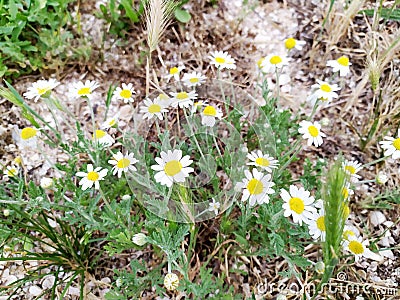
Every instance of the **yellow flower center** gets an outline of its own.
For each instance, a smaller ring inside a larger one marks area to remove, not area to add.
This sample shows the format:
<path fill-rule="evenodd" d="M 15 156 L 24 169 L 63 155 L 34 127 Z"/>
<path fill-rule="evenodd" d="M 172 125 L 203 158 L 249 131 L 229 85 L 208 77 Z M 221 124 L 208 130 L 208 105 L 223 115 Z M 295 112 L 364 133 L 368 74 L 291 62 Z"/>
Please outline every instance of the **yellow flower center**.
<path fill-rule="evenodd" d="M 161 106 L 157 104 L 151 104 L 148 108 L 148 112 L 153 114 L 156 113 L 160 113 L 161 111 Z"/>
<path fill-rule="evenodd" d="M 28 140 L 36 136 L 37 132 L 38 131 L 34 128 L 30 127 L 25 127 L 27 128 L 22 129 L 20 135 L 20 137 L 24 140 Z"/>
<path fill-rule="evenodd" d="M 355 233 L 353 231 L 349 230 L 345 230 L 343 234 L 344 239 L 348 240 L 350 236 L 355 236 Z"/>
<path fill-rule="evenodd" d="M 295 47 L 296 45 L 296 40 L 293 38 L 288 38 L 285 42 L 285 47 L 290 50 L 291 49 Z"/>
<path fill-rule="evenodd" d="M 207 116 L 211 116 L 215 117 L 217 112 L 216 113 L 216 109 L 212 106 L 209 106 L 205 107 L 205 108 L 203 112 L 203 114 Z"/>
<path fill-rule="evenodd" d="M 87 179 L 91 181 L 97 181 L 99 177 L 99 174 L 97 172 L 93 171 L 89 172 L 87 175 Z"/>
<path fill-rule="evenodd" d="M 247 189 L 251 195 L 257 195 L 263 192 L 264 187 L 262 182 L 261 181 L 254 178 L 252 179 L 251 179 L 247 185 Z"/>
<path fill-rule="evenodd" d="M 317 137 L 319 133 L 318 129 L 313 125 L 310 125 L 308 128 L 308 130 L 311 136 L 313 137 Z"/>
<path fill-rule="evenodd" d="M 176 96 L 177 99 L 179 100 L 183 100 L 189 98 L 189 96 L 187 92 L 179 92 Z"/>
<path fill-rule="evenodd" d="M 126 89 L 125 89 L 120 92 L 120 96 L 123 98 L 128 99 L 132 96 L 132 92 L 130 90 Z"/>
<path fill-rule="evenodd" d="M 117 163 L 117 167 L 121 169 L 127 168 L 130 164 L 130 160 L 126 158 L 124 158 L 120 159 Z"/>
<path fill-rule="evenodd" d="M 197 83 L 199 82 L 199 78 L 195 77 L 191 78 L 189 80 L 192 84 Z"/>
<path fill-rule="evenodd" d="M 317 228 L 321 231 L 325 231 L 326 229 L 325 230 L 325 225 L 324 216 L 320 216 L 316 221 Z"/>
<path fill-rule="evenodd" d="M 17 175 L 18 171 L 16 168 L 10 168 L 12 169 L 8 169 L 7 174 L 9 177 L 13 177 Z"/>
<path fill-rule="evenodd" d="M 222 57 L 216 57 L 215 60 L 217 63 L 222 64 L 226 62 L 226 59 Z"/>
<path fill-rule="evenodd" d="M 289 205 L 290 209 L 298 214 L 301 214 L 304 210 L 305 205 L 304 204 L 303 200 L 297 197 L 292 197 L 289 201 Z"/>
<path fill-rule="evenodd" d="M 158 96 L 160 100 L 168 100 L 169 98 L 167 95 L 163 94 L 159 94 L 159 96 Z"/>
<path fill-rule="evenodd" d="M 259 159 L 258 157 L 255 161 L 256 164 L 260 166 L 266 167 L 270 165 L 270 164 L 269 160 L 261 157 Z"/>
<path fill-rule="evenodd" d="M 393 142 L 393 146 L 397 149 L 395 150 L 400 150 L 400 138 L 395 139 Z"/>
<path fill-rule="evenodd" d="M 332 90 L 332 88 L 327 84 L 322 84 L 320 87 L 321 90 L 325 92 L 331 92 Z"/>
<path fill-rule="evenodd" d="M 108 125 L 112 127 L 113 126 L 116 124 L 116 119 L 111 119 L 108 124 Z"/>
<path fill-rule="evenodd" d="M 350 206 L 349 208 L 348 204 L 344 204 L 344 211 L 343 209 L 344 213 L 344 216 L 347 220 L 348 215 L 349 217 L 350 211 Z"/>
<path fill-rule="evenodd" d="M 349 197 L 349 189 L 348 191 L 347 187 L 344 187 L 342 191 L 342 194 L 345 200 L 346 199 Z"/>
<path fill-rule="evenodd" d="M 46 93 L 48 89 L 49 88 L 37 88 L 37 93 L 40 95 L 42 95 Z"/>
<path fill-rule="evenodd" d="M 359 255 L 364 253 L 364 247 L 360 242 L 356 241 L 350 241 L 348 246 L 349 250 L 355 254 Z"/>
<path fill-rule="evenodd" d="M 272 56 L 270 59 L 270 63 L 274 65 L 276 65 L 282 62 L 282 58 L 279 56 Z"/>
<path fill-rule="evenodd" d="M 341 65 L 346 67 L 349 66 L 349 58 L 345 56 L 340 57 L 338 60 L 337 58 L 337 62 Z"/>
<path fill-rule="evenodd" d="M 106 132 L 102 130 L 96 130 L 94 136 L 93 134 L 93 138 L 99 139 L 103 138 L 106 134 Z"/>
<path fill-rule="evenodd" d="M 14 159 L 14 163 L 19 164 L 23 163 L 22 162 L 22 160 L 20 156 L 18 156 Z"/>
<path fill-rule="evenodd" d="M 88 87 L 84 87 L 78 90 L 78 95 L 83 96 L 81 95 L 86 95 L 90 94 L 90 88 Z"/>
<path fill-rule="evenodd" d="M 356 173 L 356 169 L 352 166 L 348 165 L 349 166 L 345 166 L 345 170 L 347 171 L 351 174 L 355 174 Z"/>
<path fill-rule="evenodd" d="M 260 58 L 257 62 L 257 66 L 261 69 L 262 68 L 262 64 L 265 58 Z"/>
<path fill-rule="evenodd" d="M 179 71 L 178 67 L 174 67 L 170 69 L 170 75 L 174 75 L 178 73 L 179 73 Z"/>
<path fill-rule="evenodd" d="M 173 176 L 179 173 L 182 169 L 182 165 L 179 161 L 175 160 L 170 160 L 172 161 L 167 162 L 164 167 L 164 172 L 169 176 Z"/>

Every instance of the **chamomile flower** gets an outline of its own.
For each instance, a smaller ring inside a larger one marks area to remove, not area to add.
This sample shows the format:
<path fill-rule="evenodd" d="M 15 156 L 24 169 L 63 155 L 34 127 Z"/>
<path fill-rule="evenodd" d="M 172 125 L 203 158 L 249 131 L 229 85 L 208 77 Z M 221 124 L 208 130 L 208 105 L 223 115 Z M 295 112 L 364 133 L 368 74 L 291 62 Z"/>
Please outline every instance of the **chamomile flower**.
<path fill-rule="evenodd" d="M 168 95 L 164 93 L 160 93 L 156 98 L 159 102 L 164 108 L 168 108 L 168 107 L 171 103 L 171 99 Z"/>
<path fill-rule="evenodd" d="M 294 48 L 298 50 L 302 50 L 303 46 L 307 43 L 304 41 L 300 41 L 293 38 L 287 38 L 284 43 L 286 48 L 286 49 L 290 50 Z"/>
<path fill-rule="evenodd" d="M 246 179 L 245 177 L 241 182 L 236 185 L 244 190 L 242 196 L 241 201 L 245 201 L 249 200 L 250 208 L 257 204 L 261 205 L 265 203 L 269 203 L 269 195 L 275 192 L 272 188 L 275 184 L 271 180 L 271 174 L 265 174 L 261 172 L 254 168 L 251 173 L 248 169 L 244 171 Z"/>
<path fill-rule="evenodd" d="M 24 148 L 32 148 L 36 147 L 37 139 L 37 138 L 40 134 L 40 133 L 39 129 L 32 127 L 26 127 L 22 129 L 16 129 L 14 133 L 13 131 L 13 136 L 17 143 L 19 147 Z"/>
<path fill-rule="evenodd" d="M 218 215 L 218 214 L 220 207 L 220 203 L 213 198 L 212 197 L 212 201 L 213 202 L 209 203 L 209 209 L 207 210 L 212 211 L 216 214 L 214 215 Z"/>
<path fill-rule="evenodd" d="M 326 230 L 325 227 L 325 213 L 323 208 L 321 208 L 318 212 L 314 212 L 311 218 L 311 219 L 305 221 L 308 225 L 309 233 L 315 241 L 316 240 L 321 239 L 321 241 L 325 241 Z"/>
<path fill-rule="evenodd" d="M 313 105 L 315 104 L 317 100 L 319 100 L 325 103 L 328 103 L 334 99 L 332 98 L 338 98 L 338 94 L 335 92 L 341 89 L 339 88 L 337 84 L 330 84 L 324 81 L 318 80 L 317 78 L 317 84 L 312 85 L 311 90 L 312 88 L 312 93 L 307 99 Z"/>
<path fill-rule="evenodd" d="M 39 98 L 43 97 L 47 97 L 51 95 L 50 94 L 51 90 L 58 86 L 60 84 L 57 80 L 50 78 L 52 79 L 46 80 L 39 80 L 36 82 L 32 83 L 32 87 L 29 87 L 27 91 L 23 94 L 25 98 L 30 99 L 30 100 L 34 99 L 34 102 L 37 102 Z"/>
<path fill-rule="evenodd" d="M 228 69 L 236 69 L 236 66 L 235 61 L 227 52 L 219 51 L 213 51 L 209 57 L 210 61 L 211 59 L 211 64 L 215 65 L 215 67 L 221 70 L 225 68 Z"/>
<path fill-rule="evenodd" d="M 182 150 L 169 150 L 166 152 L 162 151 L 160 154 L 160 157 L 154 158 L 158 165 L 152 165 L 151 168 L 153 170 L 158 171 L 155 175 L 155 180 L 162 185 L 167 185 L 165 186 L 171 187 L 174 182 L 184 182 L 185 178 L 189 176 L 189 173 L 194 172 L 194 168 L 189 167 L 193 161 L 191 160 L 189 155 L 182 157 Z"/>
<path fill-rule="evenodd" d="M 341 77 L 346 76 L 350 73 L 350 69 L 349 66 L 353 64 L 349 62 L 349 58 L 346 56 L 342 56 L 335 60 L 328 60 L 326 65 L 333 68 L 332 72 L 338 72 L 339 70 L 339 76 Z"/>
<path fill-rule="evenodd" d="M 200 100 L 195 102 L 194 102 L 191 108 L 191 114 L 193 114 L 197 112 L 197 110 L 207 105 L 207 100 L 203 101 L 204 100 Z"/>
<path fill-rule="evenodd" d="M 85 83 L 81 82 L 82 81 L 77 82 L 72 85 L 72 89 L 69 95 L 75 99 L 81 97 L 90 97 L 95 89 L 99 87 L 99 85 L 96 81 L 86 80 Z"/>
<path fill-rule="evenodd" d="M 385 151 L 384 154 L 386 156 L 392 156 L 393 159 L 397 159 L 400 158 L 400 137 L 395 138 L 387 136 L 385 136 L 383 141 L 378 142 Z"/>
<path fill-rule="evenodd" d="M 125 104 L 126 103 L 133 102 L 134 100 L 133 98 L 136 93 L 133 87 L 133 84 L 131 83 L 127 83 L 129 84 L 122 83 L 122 89 L 121 87 L 117 87 L 113 93 L 112 100 L 123 100 Z"/>
<path fill-rule="evenodd" d="M 172 291 L 179 287 L 179 280 L 178 276 L 174 273 L 169 273 L 165 276 L 164 281 L 164 285 L 166 289 Z"/>
<path fill-rule="evenodd" d="M 180 108 L 184 108 L 182 107 L 188 108 L 188 107 L 193 105 L 195 99 L 196 101 L 197 97 L 197 93 L 194 91 L 188 92 L 182 91 L 180 92 L 172 92 L 171 95 L 172 97 L 171 106 L 175 108 L 179 105 Z"/>
<path fill-rule="evenodd" d="M 357 174 L 362 168 L 362 164 L 353 159 L 353 161 L 345 160 L 342 165 L 344 169 L 350 176 L 350 181 L 353 182 L 358 181 L 361 177 L 361 176 Z"/>
<path fill-rule="evenodd" d="M 389 179 L 385 172 L 380 171 L 379 173 L 378 171 L 377 177 L 376 175 L 375 181 L 377 184 L 381 184 L 381 185 L 385 184 L 388 180 Z"/>
<path fill-rule="evenodd" d="M 294 184 L 289 187 L 289 192 L 284 189 L 281 189 L 280 197 L 285 201 L 282 207 L 284 210 L 284 216 L 287 217 L 292 216 L 294 222 L 302 225 L 303 222 L 307 223 L 307 220 L 312 219 L 313 215 L 316 211 L 316 209 L 313 205 L 315 200 L 313 196 L 311 196 L 309 191 L 306 191 L 302 186 L 299 190 Z"/>
<path fill-rule="evenodd" d="M 106 121 L 102 123 L 101 128 L 104 129 L 109 129 L 109 128 L 117 126 L 118 124 L 119 113 L 118 113 L 112 117 L 107 119 Z"/>
<path fill-rule="evenodd" d="M 350 224 L 345 224 L 343 232 L 343 238 L 344 240 L 348 240 L 352 237 L 358 238 L 360 235 L 360 231 L 354 226 Z"/>
<path fill-rule="evenodd" d="M 262 70 L 262 72 L 267 73 L 274 73 L 278 70 L 282 70 L 283 66 L 288 65 L 288 60 L 286 56 L 278 55 L 274 54 L 270 54 L 264 58 L 261 64 Z"/>
<path fill-rule="evenodd" d="M 104 178 L 107 174 L 108 170 L 107 169 L 103 169 L 100 167 L 98 167 L 94 169 L 92 164 L 88 164 L 87 167 L 87 172 L 78 172 L 77 171 L 76 176 L 80 177 L 84 177 L 79 181 L 79 185 L 82 185 L 82 190 L 85 190 L 92 187 L 94 184 L 96 190 L 100 188 L 99 183 L 99 181 L 104 179 Z"/>
<path fill-rule="evenodd" d="M 257 67 L 259 71 L 262 71 L 263 67 L 263 63 L 266 57 L 261 57 L 261 58 L 257 60 L 256 65 L 257 63 Z"/>
<path fill-rule="evenodd" d="M 124 156 L 121 152 L 117 152 L 119 153 L 113 155 L 113 159 L 109 160 L 108 161 L 109 164 L 113 165 L 112 171 L 114 176 L 116 173 L 119 179 L 120 178 L 122 173 L 123 172 L 127 172 L 128 170 L 135 171 L 137 170 L 134 164 L 139 161 L 138 160 L 134 158 L 134 154 L 132 153 L 128 153 Z"/>
<path fill-rule="evenodd" d="M 185 69 L 185 66 L 182 65 L 176 66 L 169 69 L 169 74 L 164 77 L 167 79 L 167 83 L 171 78 L 173 78 L 177 81 L 181 80 L 180 79 L 180 75 L 181 71 Z"/>
<path fill-rule="evenodd" d="M 50 189 L 52 188 L 54 184 L 54 180 L 52 178 L 46 177 L 42 177 L 40 180 L 40 186 L 44 189 Z"/>
<path fill-rule="evenodd" d="M 150 99 L 145 99 L 144 101 L 144 105 L 141 106 L 140 111 L 143 115 L 143 119 L 150 119 L 154 117 L 156 117 L 161 120 L 163 120 L 163 113 L 168 112 L 168 109 L 164 108 L 164 107 L 161 103 L 161 101 L 157 98 L 153 101 Z"/>
<path fill-rule="evenodd" d="M 300 127 L 298 130 L 299 133 L 302 134 L 304 139 L 308 139 L 307 143 L 309 147 L 313 144 L 317 147 L 318 147 L 323 144 L 323 140 L 322 138 L 327 136 L 322 132 L 321 131 L 321 125 L 316 121 L 312 122 L 304 120 L 299 123 Z"/>
<path fill-rule="evenodd" d="M 106 131 L 98 129 L 95 132 L 92 136 L 92 140 L 95 141 L 101 145 L 108 147 L 112 145 L 115 141 Z"/>
<path fill-rule="evenodd" d="M 198 72 L 193 72 L 191 73 L 185 73 L 183 76 L 182 80 L 184 85 L 190 88 L 190 87 L 194 87 L 199 86 L 203 83 L 205 82 L 206 78 L 207 77 Z"/>
<path fill-rule="evenodd" d="M 344 187 L 343 188 L 342 193 L 344 197 L 344 200 L 346 200 L 350 197 L 349 196 L 354 194 L 354 192 L 351 188 L 350 190 L 350 183 L 346 183 Z"/>
<path fill-rule="evenodd" d="M 8 179 L 13 177 L 17 177 L 19 172 L 19 167 L 16 165 L 11 165 L 7 166 L 4 172 L 4 179 Z"/>
<path fill-rule="evenodd" d="M 256 166 L 261 168 L 267 172 L 271 173 L 273 168 L 277 168 L 278 163 L 279 162 L 272 157 L 271 157 L 267 154 L 263 154 L 260 150 L 253 151 L 247 155 L 247 158 L 252 161 L 246 164 Z"/>
<path fill-rule="evenodd" d="M 345 240 L 343 244 L 344 249 L 349 252 L 353 254 L 354 254 L 356 263 L 360 258 L 362 258 L 363 257 L 378 261 L 382 261 L 382 257 L 378 254 L 374 253 L 368 249 L 367 244 L 368 246 L 368 240 L 363 241 L 361 237 L 359 237 L 349 236 L 348 240 Z"/>
<path fill-rule="evenodd" d="M 221 109 L 219 107 L 215 107 L 211 105 L 207 105 L 203 110 L 201 113 L 202 119 L 201 121 L 202 125 L 209 127 L 213 127 L 215 125 L 216 119 L 216 118 L 221 119 L 223 114 L 222 113 Z"/>

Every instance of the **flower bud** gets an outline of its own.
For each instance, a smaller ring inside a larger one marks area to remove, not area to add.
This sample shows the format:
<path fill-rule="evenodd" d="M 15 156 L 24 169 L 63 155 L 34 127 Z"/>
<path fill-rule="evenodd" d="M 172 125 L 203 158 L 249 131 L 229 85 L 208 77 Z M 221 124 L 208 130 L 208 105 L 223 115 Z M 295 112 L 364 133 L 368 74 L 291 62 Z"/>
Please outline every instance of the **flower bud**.
<path fill-rule="evenodd" d="M 41 178 L 40 182 L 40 186 L 44 189 L 50 189 L 53 185 L 54 184 L 53 179 L 46 177 L 42 177 L 44 178 Z"/>
<path fill-rule="evenodd" d="M 144 246 L 142 245 L 146 244 L 147 240 L 147 236 L 145 234 L 141 233 L 139 233 L 135 234 L 132 238 L 132 242 L 139 246 Z"/>
<path fill-rule="evenodd" d="M 325 266 L 324 262 L 320 261 L 319 261 L 315 264 L 314 268 L 315 266 L 315 271 L 319 274 L 323 274 L 325 270 Z"/>
<path fill-rule="evenodd" d="M 388 176 L 383 172 L 379 172 L 377 176 L 376 177 L 376 183 L 381 184 L 385 184 L 388 180 Z"/>

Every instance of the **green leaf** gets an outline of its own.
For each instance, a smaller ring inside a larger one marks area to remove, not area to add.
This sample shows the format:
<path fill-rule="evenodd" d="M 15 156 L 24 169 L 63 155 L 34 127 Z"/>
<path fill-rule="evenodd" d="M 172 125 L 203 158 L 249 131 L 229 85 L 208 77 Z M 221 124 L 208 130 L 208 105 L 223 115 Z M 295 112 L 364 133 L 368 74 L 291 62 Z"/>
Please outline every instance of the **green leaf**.
<path fill-rule="evenodd" d="M 176 8 L 174 12 L 175 17 L 178 21 L 183 23 L 187 23 L 191 20 L 191 16 L 189 12 L 183 9 L 177 8 Z"/>
<path fill-rule="evenodd" d="M 17 12 L 18 14 L 18 9 L 17 5 L 14 0 L 10 0 L 9 5 L 9 11 L 11 18 L 11 19 L 13 22 L 16 18 Z"/>

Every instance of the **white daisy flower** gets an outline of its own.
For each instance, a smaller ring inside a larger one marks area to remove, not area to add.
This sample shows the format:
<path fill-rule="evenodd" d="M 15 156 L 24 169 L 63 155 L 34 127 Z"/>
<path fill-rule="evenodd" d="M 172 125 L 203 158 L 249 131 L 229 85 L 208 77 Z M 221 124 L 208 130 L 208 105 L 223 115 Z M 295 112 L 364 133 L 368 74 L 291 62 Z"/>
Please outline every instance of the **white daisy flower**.
<path fill-rule="evenodd" d="M 94 134 L 92 136 L 92 140 L 95 141 L 96 139 L 99 144 L 104 146 L 107 147 L 111 146 L 115 141 L 108 133 L 102 130 L 96 130 Z"/>
<path fill-rule="evenodd" d="M 204 106 L 206 106 L 208 101 L 207 100 L 203 101 L 204 100 L 201 100 L 194 102 L 192 107 L 191 108 L 191 114 L 192 114 L 196 113 L 198 109 Z"/>
<path fill-rule="evenodd" d="M 38 136 L 40 136 L 40 132 L 39 129 L 32 127 L 26 127 L 22 129 L 15 129 L 14 133 L 13 131 L 13 135 L 14 141 L 15 139 L 17 143 L 20 148 L 35 148 L 36 146 Z"/>
<path fill-rule="evenodd" d="M 143 119 L 150 119 L 154 117 L 156 117 L 161 120 L 163 120 L 163 113 L 165 113 L 169 111 L 162 105 L 160 100 L 157 98 L 152 101 L 152 100 L 148 98 L 144 100 L 144 105 L 141 106 L 140 111 L 143 115 Z"/>
<path fill-rule="evenodd" d="M 400 158 L 400 137 L 395 138 L 387 136 L 385 136 L 383 141 L 378 142 L 385 151 L 384 154 L 386 156 L 392 156 L 393 159 L 397 159 Z"/>
<path fill-rule="evenodd" d="M 212 54 L 208 57 L 211 61 L 211 64 L 215 65 L 215 67 L 220 69 L 221 70 L 225 68 L 228 69 L 236 69 L 236 66 L 235 61 L 227 52 L 219 51 L 215 51 L 211 53 Z"/>
<path fill-rule="evenodd" d="M 282 69 L 285 65 L 288 65 L 288 60 L 286 56 L 282 56 L 273 54 L 267 56 L 262 60 L 261 64 L 261 68 L 263 73 L 274 73 L 278 70 Z"/>
<path fill-rule="evenodd" d="M 346 56 L 342 56 L 336 60 L 328 60 L 326 65 L 333 68 L 332 72 L 338 72 L 339 70 L 339 76 L 341 77 L 346 76 L 350 73 L 350 69 L 349 66 L 353 64 L 349 62 L 349 58 Z"/>
<path fill-rule="evenodd" d="M 147 236 L 145 234 L 141 233 L 136 233 L 138 234 L 133 235 L 132 240 L 133 243 L 139 246 L 143 246 L 144 245 L 147 243 Z"/>
<path fill-rule="evenodd" d="M 11 165 L 7 166 L 4 172 L 4 179 L 6 180 L 13 177 L 17 177 L 19 172 L 19 167 L 16 165 Z"/>
<path fill-rule="evenodd" d="M 161 184 L 171 187 L 174 182 L 184 182 L 185 178 L 189 176 L 189 173 L 194 172 L 193 168 L 188 166 L 194 161 L 191 160 L 189 155 L 182 157 L 182 150 L 169 150 L 166 152 L 162 151 L 160 154 L 160 157 L 154 158 L 158 165 L 152 165 L 151 169 L 158 171 L 155 175 L 155 180 Z"/>
<path fill-rule="evenodd" d="M 164 285 L 166 289 L 172 291 L 179 287 L 179 280 L 178 276 L 174 273 L 169 273 L 165 276 L 164 281 Z"/>
<path fill-rule="evenodd" d="M 180 81 L 180 72 L 185 69 L 185 66 L 183 65 L 178 65 L 180 66 L 170 68 L 169 73 L 169 74 L 164 77 L 167 79 L 167 83 L 173 77 L 176 81 Z"/>
<path fill-rule="evenodd" d="M 304 41 L 300 41 L 293 38 L 287 38 L 284 43 L 286 48 L 286 49 L 290 50 L 294 48 L 298 50 L 302 50 L 303 46 L 307 43 Z"/>
<path fill-rule="evenodd" d="M 213 202 L 209 203 L 209 209 L 207 210 L 212 211 L 216 214 L 214 215 L 218 215 L 218 214 L 220 207 L 220 203 L 213 198 L 212 197 L 212 201 Z"/>
<path fill-rule="evenodd" d="M 353 161 L 345 160 L 342 165 L 344 169 L 350 176 L 350 180 L 351 182 L 355 182 L 359 180 L 361 177 L 361 176 L 357 174 L 362 168 L 362 164 L 353 159 Z"/>
<path fill-rule="evenodd" d="M 263 63 L 266 57 L 260 57 L 262 58 L 258 59 L 256 63 L 257 65 L 258 70 L 262 72 L 263 67 Z"/>
<path fill-rule="evenodd" d="M 104 179 L 104 178 L 107 174 L 108 170 L 107 169 L 103 169 L 100 167 L 93 169 L 93 165 L 88 163 L 87 168 L 87 172 L 78 172 L 77 171 L 76 176 L 80 177 L 84 177 L 80 180 L 79 185 L 82 185 L 82 190 L 85 190 L 92 187 L 94 183 L 95 189 L 99 189 L 100 188 L 99 183 L 99 181 Z"/>
<path fill-rule="evenodd" d="M 161 93 L 157 96 L 156 100 L 157 98 L 159 102 L 164 108 L 168 108 L 171 103 L 172 102 L 170 97 L 167 94 Z"/>
<path fill-rule="evenodd" d="M 237 184 L 238 188 L 244 189 L 241 201 L 245 201 L 249 200 L 250 208 L 257 204 L 261 205 L 265 203 L 269 204 L 269 194 L 273 194 L 275 192 L 272 188 L 275 184 L 271 180 L 271 174 L 265 174 L 261 172 L 254 168 L 251 173 L 248 169 L 244 171 L 246 179 L 245 177 L 242 182 Z"/>
<path fill-rule="evenodd" d="M 194 100 L 198 99 L 197 98 L 197 93 L 194 91 L 192 91 L 188 93 L 184 91 L 180 91 L 182 92 L 172 92 L 171 95 L 172 97 L 171 106 L 175 108 L 179 105 L 180 108 L 184 108 L 182 107 L 188 108 L 188 107 L 193 105 Z"/>
<path fill-rule="evenodd" d="M 99 87 L 99 85 L 96 81 L 86 80 L 85 83 L 84 83 L 80 81 L 72 84 L 72 89 L 69 94 L 75 99 L 81 97 L 90 97 L 95 89 Z"/>
<path fill-rule="evenodd" d="M 40 186 L 44 189 L 48 189 L 52 188 L 54 184 L 54 180 L 52 178 L 46 177 L 42 177 L 40 180 Z"/>
<path fill-rule="evenodd" d="M 322 137 L 326 137 L 326 135 L 322 132 L 321 131 L 321 125 L 316 121 L 314 121 L 314 123 L 304 120 L 299 123 L 300 127 L 298 130 L 299 133 L 302 134 L 304 139 L 308 139 L 307 144 L 309 147 L 313 144 L 317 147 L 321 146 L 323 142 L 323 141 Z"/>
<path fill-rule="evenodd" d="M 354 192 L 351 188 L 350 190 L 350 183 L 346 183 L 344 187 L 343 188 L 342 193 L 344 197 L 344 200 L 346 200 L 350 197 L 349 196 L 354 194 Z"/>
<path fill-rule="evenodd" d="M 211 105 L 209 105 L 205 107 L 201 113 L 202 119 L 201 124 L 208 127 L 212 127 L 215 125 L 216 119 L 216 118 L 221 119 L 223 115 L 221 110 L 219 107 L 215 107 Z"/>
<path fill-rule="evenodd" d="M 119 179 L 120 178 L 122 173 L 123 172 L 127 172 L 128 170 L 135 171 L 137 170 L 134 164 L 139 161 L 138 160 L 134 158 L 134 154 L 133 153 L 129 153 L 127 152 L 125 156 L 120 152 L 117 152 L 119 153 L 113 155 L 113 159 L 108 161 L 109 164 L 113 165 L 112 171 L 114 176 L 116 173 Z"/>
<path fill-rule="evenodd" d="M 302 186 L 299 190 L 294 184 L 289 187 L 289 192 L 284 189 L 281 189 L 281 197 L 284 201 L 282 207 L 285 211 L 284 212 L 284 216 L 287 217 L 292 216 L 294 222 L 302 225 L 302 221 L 303 222 L 307 223 L 307 220 L 312 218 L 314 213 L 317 211 L 313 204 L 315 200 L 313 196 L 310 196 L 310 192 L 305 190 Z"/>
<path fill-rule="evenodd" d="M 50 78 L 52 79 L 46 80 L 39 80 L 36 82 L 32 83 L 32 87 L 29 87 L 27 91 L 23 94 L 25 98 L 30 99 L 30 100 L 34 99 L 34 103 L 35 101 L 36 103 L 39 98 L 44 97 L 46 98 L 50 96 L 50 94 L 51 90 L 58 86 L 60 84 L 57 80 Z"/>
<path fill-rule="evenodd" d="M 113 93 L 112 100 L 123 100 L 125 104 L 126 103 L 133 102 L 134 100 L 133 98 L 136 93 L 133 87 L 133 84 L 131 83 L 127 83 L 129 84 L 122 83 L 122 89 L 121 87 L 117 87 Z"/>
<path fill-rule="evenodd" d="M 385 184 L 388 180 L 389 179 L 387 175 L 383 171 L 379 171 L 375 179 L 376 183 L 379 184 Z"/>
<path fill-rule="evenodd" d="M 106 121 L 102 123 L 101 128 L 104 129 L 108 129 L 112 127 L 114 127 L 118 125 L 118 119 L 120 114 L 118 113 L 112 117 L 107 119 Z"/>
<path fill-rule="evenodd" d="M 247 158 L 252 161 L 246 164 L 251 165 L 259 167 L 270 173 L 272 172 L 272 169 L 277 168 L 279 162 L 272 157 L 271 157 L 267 154 L 263 154 L 260 149 L 255 151 L 253 151 L 247 155 Z"/>
<path fill-rule="evenodd" d="M 326 232 L 325 225 L 325 215 L 324 208 L 321 208 L 318 212 L 314 212 L 312 215 L 311 219 L 304 221 L 308 224 L 309 232 L 309 233 L 316 242 L 320 238 L 322 240 L 320 241 L 325 241 Z"/>
<path fill-rule="evenodd" d="M 204 83 L 207 77 L 197 72 L 194 72 L 190 73 L 185 73 L 183 76 L 182 80 L 184 85 L 188 87 L 194 87 L 199 86 L 203 83 Z"/>
<path fill-rule="evenodd" d="M 315 104 L 317 100 L 319 100 L 325 103 L 328 103 L 334 99 L 332 98 L 338 98 L 338 94 L 335 92 L 341 89 L 340 88 L 337 84 L 332 84 L 332 85 L 324 81 L 318 80 L 317 78 L 317 84 L 312 85 L 311 90 L 312 88 L 312 93 L 307 99 L 313 105 Z"/>
<path fill-rule="evenodd" d="M 363 257 L 378 261 L 382 261 L 382 257 L 380 255 L 373 252 L 368 249 L 367 245 L 369 244 L 368 240 L 363 241 L 361 237 L 359 237 L 349 236 L 348 240 L 345 240 L 343 244 L 343 248 L 347 251 L 355 255 L 355 260 L 356 262 L 361 258 Z"/>
<path fill-rule="evenodd" d="M 345 224 L 343 232 L 343 238 L 344 240 L 348 240 L 352 237 L 357 238 L 360 236 L 360 231 L 354 226 L 350 224 Z"/>

